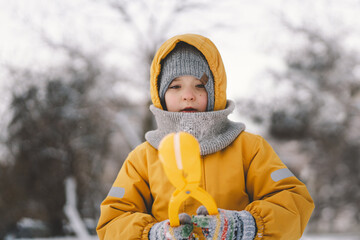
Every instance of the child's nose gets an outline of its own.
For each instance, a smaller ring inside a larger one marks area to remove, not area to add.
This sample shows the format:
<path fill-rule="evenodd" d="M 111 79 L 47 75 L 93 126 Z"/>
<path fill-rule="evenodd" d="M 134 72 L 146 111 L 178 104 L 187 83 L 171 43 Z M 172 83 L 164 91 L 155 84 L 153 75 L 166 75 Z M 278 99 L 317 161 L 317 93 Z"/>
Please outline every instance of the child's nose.
<path fill-rule="evenodd" d="M 183 100 L 190 101 L 196 100 L 195 99 L 195 95 L 192 90 L 185 90 L 183 94 Z"/>

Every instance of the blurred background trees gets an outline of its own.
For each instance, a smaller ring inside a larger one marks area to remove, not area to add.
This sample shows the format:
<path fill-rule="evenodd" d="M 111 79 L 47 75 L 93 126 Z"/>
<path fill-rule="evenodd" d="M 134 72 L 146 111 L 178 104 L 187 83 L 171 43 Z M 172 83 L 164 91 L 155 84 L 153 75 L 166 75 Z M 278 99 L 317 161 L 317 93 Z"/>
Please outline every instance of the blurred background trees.
<path fill-rule="evenodd" d="M 287 69 L 283 74 L 274 74 L 274 78 L 280 81 L 286 81 L 290 83 L 293 90 L 291 95 L 284 102 L 284 106 L 280 106 L 271 113 L 270 134 L 276 138 L 291 139 L 298 139 L 301 143 L 301 150 L 310 154 L 309 165 L 311 173 L 313 192 L 317 193 L 314 197 L 317 205 L 313 220 L 318 220 L 320 229 L 327 231 L 357 226 L 353 223 L 359 222 L 359 216 L 354 213 L 360 208 L 360 167 L 359 163 L 360 143 L 360 84 L 359 77 L 356 72 L 359 65 L 359 53 L 345 47 L 341 41 L 344 35 L 336 36 L 327 36 L 318 29 L 311 28 L 293 28 L 296 34 L 302 36 L 307 40 L 304 45 L 289 52 L 285 57 Z"/>
<path fill-rule="evenodd" d="M 317 205 L 308 230 L 314 232 L 356 232 L 360 223 L 358 212 L 360 208 L 360 150 L 360 80 L 358 30 L 340 22 L 349 14 L 337 12 L 340 5 L 346 9 L 358 9 L 360 5 L 347 2 L 337 5 L 331 0 L 321 0 L 325 17 L 316 14 L 317 5 L 310 1 L 278 1 L 273 5 L 266 2 L 242 3 L 230 0 L 222 1 L 198 0 L 124 1 L 110 0 L 98 1 L 80 0 L 76 1 L 56 1 L 45 4 L 31 4 L 28 11 L 18 0 L 13 5 L 13 19 L 20 19 L 28 32 L 19 38 L 32 34 L 32 38 L 21 41 L 31 45 L 31 52 L 26 56 L 17 45 L 20 57 L 16 58 L 16 51 L 6 54 L 7 48 L 2 45 L 0 83 L 9 83 L 2 98 L 0 165 L 0 239 L 11 233 L 21 237 L 71 235 L 75 232 L 64 209 L 67 203 L 66 185 L 70 177 L 76 181 L 77 209 L 90 233 L 94 234 L 100 203 L 104 198 L 129 151 L 142 141 L 146 131 L 155 127 L 153 119 L 148 107 L 150 103 L 149 84 L 149 68 L 156 50 L 164 40 L 176 34 L 191 32 L 208 35 L 219 48 L 228 71 L 228 92 L 236 93 L 237 110 L 235 119 L 245 120 L 249 131 L 265 135 L 283 160 L 308 186 Z M 26 219 L 45 224 L 41 232 L 23 232 L 22 224 Z M 261 54 L 261 62 L 245 51 L 256 44 Z M 245 71 L 259 71 L 250 78 Z M 306 4 L 302 12 L 298 9 Z"/>
<path fill-rule="evenodd" d="M 287 48 L 283 52 L 284 67 L 280 70 L 268 69 L 267 78 L 274 86 L 272 97 L 267 98 L 265 102 L 258 98 L 239 101 L 241 113 L 250 116 L 255 122 L 265 125 L 267 133 L 273 140 L 280 155 L 285 160 L 289 160 L 289 164 L 308 185 L 316 204 L 309 228 L 313 231 L 329 232 L 344 231 L 356 231 L 360 221 L 360 217 L 357 213 L 360 208 L 360 105 L 360 99 L 359 50 L 349 47 L 344 40 L 348 38 L 347 33 L 340 30 L 334 34 L 327 33 L 315 24 L 294 24 L 288 19 L 283 19 L 282 23 L 294 41 L 294 45 Z M 260 96 L 262 91 L 268 91 L 268 89 L 260 89 Z M 302 161 L 294 161 L 295 158 Z"/>
<path fill-rule="evenodd" d="M 71 176 L 75 178 L 77 183 L 78 209 L 84 218 L 95 219 L 98 215 L 97 207 L 105 192 L 101 183 L 105 161 L 108 155 L 110 146 L 109 142 L 111 125 L 100 105 L 96 100 L 90 97 L 99 73 L 96 68 L 89 66 L 85 71 L 71 68 L 62 71 L 70 73 L 71 78 L 66 81 L 62 80 L 62 76 L 42 76 L 25 74 L 26 79 L 37 78 L 44 78 L 44 88 L 35 85 L 31 85 L 21 92 L 13 94 L 11 105 L 12 117 L 8 127 L 7 145 L 9 150 L 9 164 L 5 168 L 8 174 L 4 181 L 12 187 L 7 189 L 6 198 L 8 202 L 0 205 L 1 212 L 7 212 L 16 209 L 17 214 L 8 219 L 7 213 L 1 222 L 11 226 L 24 217 L 39 219 L 44 221 L 49 229 L 49 234 L 57 236 L 65 234 L 64 224 L 66 220 L 63 210 L 66 198 L 65 193 L 65 179 Z"/>
<path fill-rule="evenodd" d="M 10 86 L 11 96 L 9 100 L 8 122 L 4 136 L 5 161 L 0 162 L 1 193 L 0 208 L 0 239 L 12 232 L 15 237 L 24 237 L 73 235 L 76 231 L 65 211 L 68 197 L 66 191 L 67 179 L 73 178 L 77 186 L 77 210 L 84 221 L 90 233 L 94 234 L 101 203 L 105 196 L 128 153 L 144 139 L 144 133 L 154 127 L 152 115 L 148 108 L 150 104 L 149 81 L 149 71 L 151 62 L 156 50 L 169 35 L 174 24 L 179 23 L 181 15 L 199 10 L 211 9 L 207 1 L 155 1 L 149 4 L 146 0 L 132 1 L 114 1 L 93 2 L 99 8 L 107 9 L 110 19 L 105 19 L 118 25 L 116 40 L 123 41 L 121 49 L 107 46 L 106 37 L 91 33 L 92 28 L 86 25 L 90 39 L 78 38 L 77 28 L 76 23 L 76 13 L 71 21 L 72 27 L 67 24 L 65 16 L 72 10 L 73 4 L 57 2 L 42 12 L 42 19 L 29 12 L 21 17 L 25 25 L 40 41 L 43 48 L 52 53 L 48 66 L 43 65 L 39 68 L 34 62 L 25 68 L 17 63 L 4 62 L 1 67 L 6 73 L 6 78 L 14 83 Z M 24 219 L 33 219 L 45 224 L 42 232 L 24 232 L 21 226 Z M 57 29 L 61 34 L 54 33 L 54 28 L 43 23 L 53 21 L 61 21 Z M 159 15 L 158 9 L 168 9 Z M 49 15 L 55 9 L 62 9 L 67 11 L 56 11 Z M 91 15 L 85 20 L 92 21 Z"/>

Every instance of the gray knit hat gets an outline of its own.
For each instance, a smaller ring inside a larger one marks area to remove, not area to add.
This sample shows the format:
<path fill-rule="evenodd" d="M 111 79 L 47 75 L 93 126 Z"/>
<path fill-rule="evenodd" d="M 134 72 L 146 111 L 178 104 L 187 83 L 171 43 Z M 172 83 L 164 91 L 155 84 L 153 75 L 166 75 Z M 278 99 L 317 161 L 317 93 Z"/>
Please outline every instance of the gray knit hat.
<path fill-rule="evenodd" d="M 171 52 L 162 60 L 162 64 L 161 71 L 158 78 L 159 95 L 163 109 L 166 110 L 165 98 L 165 94 L 170 84 L 175 78 L 186 75 L 190 75 L 200 79 L 203 75 L 205 73 L 209 79 L 205 86 L 208 96 L 207 111 L 212 111 L 214 107 L 214 82 L 212 73 L 206 60 L 202 53 L 194 47 L 184 42 L 179 42 Z"/>

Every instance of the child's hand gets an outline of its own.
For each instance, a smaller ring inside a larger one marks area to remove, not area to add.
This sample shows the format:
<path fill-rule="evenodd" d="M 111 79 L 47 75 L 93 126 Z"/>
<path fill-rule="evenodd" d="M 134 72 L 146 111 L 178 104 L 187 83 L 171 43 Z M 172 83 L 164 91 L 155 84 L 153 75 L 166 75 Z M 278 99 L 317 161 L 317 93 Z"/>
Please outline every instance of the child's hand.
<path fill-rule="evenodd" d="M 176 239 L 176 240 L 191 239 L 189 240 L 194 239 L 192 233 L 193 229 L 193 225 L 191 221 L 191 217 L 187 214 L 185 213 L 181 213 L 180 215 L 179 213 L 180 226 L 176 227 L 171 227 L 170 224 L 169 220 L 165 220 L 157 223 L 152 226 L 149 232 L 149 234 L 148 238 L 151 240 Z"/>
<path fill-rule="evenodd" d="M 254 238 L 256 232 L 255 221 L 251 214 L 247 211 L 233 211 L 229 210 L 219 209 L 219 214 L 215 215 L 209 215 L 205 207 L 202 206 L 198 208 L 197 213 L 199 215 L 193 216 L 192 221 L 195 225 L 201 228 L 204 235 L 207 239 L 221 239 L 232 240 L 234 239 L 249 240 Z"/>

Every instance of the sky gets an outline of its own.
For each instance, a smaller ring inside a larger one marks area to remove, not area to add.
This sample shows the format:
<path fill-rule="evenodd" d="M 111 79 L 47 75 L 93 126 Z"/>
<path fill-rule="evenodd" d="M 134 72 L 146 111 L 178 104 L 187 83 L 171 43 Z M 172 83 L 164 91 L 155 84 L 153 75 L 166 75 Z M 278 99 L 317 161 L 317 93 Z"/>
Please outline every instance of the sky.
<path fill-rule="evenodd" d="M 177 34 L 188 32 L 193 32 L 205 35 L 211 39 L 217 46 L 222 56 L 228 76 L 228 84 L 227 91 L 229 99 L 237 99 L 247 97 L 265 97 L 258 93 L 259 88 L 270 89 L 266 92 L 270 94 L 274 86 L 262 80 L 266 77 L 266 72 L 269 68 L 282 70 L 284 66 L 280 55 L 287 49 L 301 44 L 301 40 L 291 36 L 281 23 L 281 18 L 287 19 L 296 24 L 305 24 L 317 26 L 330 34 L 335 34 L 339 26 L 349 26 L 353 29 L 357 24 L 356 18 L 360 9 L 360 1 L 352 0 L 337 1 L 333 0 L 319 0 L 315 1 L 307 0 L 276 0 L 268 1 L 264 0 L 242 1 L 231 0 L 217 1 L 197 0 L 201 2 L 209 2 L 205 8 L 192 10 L 175 18 L 169 18 L 174 22 L 167 33 L 168 37 Z M 0 0 L 0 69 L 5 65 L 23 66 L 42 71 L 51 67 L 55 67 L 62 61 L 66 61 L 66 57 L 60 51 L 51 51 L 41 38 L 42 32 L 56 42 L 73 42 L 79 47 L 93 51 L 107 51 L 106 57 L 102 60 L 114 68 L 124 67 L 136 74 L 133 70 L 135 65 L 140 63 L 129 59 L 133 58 L 134 39 L 127 28 L 121 25 L 120 16 L 106 5 L 104 0 Z M 149 36 L 158 33 L 162 30 L 153 28 L 147 20 L 148 14 L 154 14 L 157 21 L 164 21 L 172 6 L 169 0 L 160 6 L 163 1 L 148 0 L 146 7 L 133 5 L 131 12 L 137 15 L 135 24 L 142 32 L 144 38 L 157 36 Z M 0 85 L 1 97 L 0 114 L 7 111 L 11 91 L 17 83 L 9 81 L 4 71 L 0 71 Z M 348 38 L 348 44 L 352 47 L 358 47 L 358 38 Z M 135 102 L 142 98 L 142 94 L 135 91 L 130 91 Z M 129 92 L 129 88 L 119 85 L 119 93 Z"/>

